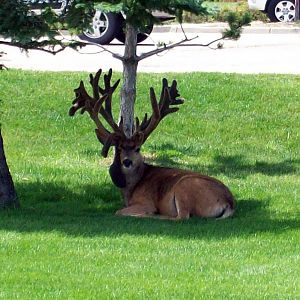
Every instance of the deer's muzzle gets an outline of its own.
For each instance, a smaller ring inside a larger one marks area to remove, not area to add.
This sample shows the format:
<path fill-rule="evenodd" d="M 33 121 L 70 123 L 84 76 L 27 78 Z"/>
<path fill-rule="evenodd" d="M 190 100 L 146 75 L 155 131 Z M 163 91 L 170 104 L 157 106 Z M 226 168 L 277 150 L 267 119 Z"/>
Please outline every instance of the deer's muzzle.
<path fill-rule="evenodd" d="M 131 167 L 133 163 L 130 159 L 126 158 L 127 159 L 124 159 L 122 163 L 124 167 L 129 168 Z"/>

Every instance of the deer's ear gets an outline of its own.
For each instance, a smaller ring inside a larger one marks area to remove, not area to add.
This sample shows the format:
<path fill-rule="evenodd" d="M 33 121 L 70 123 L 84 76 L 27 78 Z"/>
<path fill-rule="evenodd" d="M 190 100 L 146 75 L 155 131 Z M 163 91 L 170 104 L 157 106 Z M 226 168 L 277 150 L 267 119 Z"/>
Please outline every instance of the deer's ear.
<path fill-rule="evenodd" d="M 144 134 L 141 132 L 137 132 L 133 135 L 132 139 L 135 145 L 140 146 L 143 144 L 144 138 Z"/>
<path fill-rule="evenodd" d="M 125 188 L 126 186 L 126 180 L 125 176 L 122 171 L 120 159 L 120 155 L 119 151 L 116 146 L 115 148 L 115 152 L 113 164 L 111 165 L 109 169 L 109 173 L 114 184 L 119 188 Z"/>

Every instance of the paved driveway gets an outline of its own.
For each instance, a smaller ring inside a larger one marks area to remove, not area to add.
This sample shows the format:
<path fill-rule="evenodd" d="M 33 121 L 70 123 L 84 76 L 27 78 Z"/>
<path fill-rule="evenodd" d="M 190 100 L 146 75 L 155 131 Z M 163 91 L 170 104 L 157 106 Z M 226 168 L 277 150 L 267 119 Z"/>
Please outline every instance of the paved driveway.
<path fill-rule="evenodd" d="M 141 62 L 139 66 L 139 71 L 148 72 L 189 72 L 196 71 L 219 72 L 254 73 L 277 73 L 300 74 L 300 61 L 299 57 L 300 49 L 300 30 L 290 30 L 286 31 L 282 30 L 273 31 L 269 30 L 249 30 L 248 28 L 238 41 L 224 41 L 223 48 L 217 50 L 206 47 L 198 46 L 220 37 L 219 29 L 213 28 L 206 30 L 195 29 L 187 30 L 188 37 L 192 37 L 198 34 L 199 37 L 188 45 L 179 47 L 157 56 L 149 58 Z M 102 50 L 95 46 L 88 46 L 79 53 L 73 50 L 68 49 L 60 53 L 55 56 L 37 51 L 30 51 L 28 55 L 16 48 L 0 46 L 0 50 L 4 51 L 8 53 L 2 61 L 7 67 L 24 69 L 61 71 L 63 70 L 78 71 L 82 70 L 87 71 L 94 71 L 100 68 L 107 69 L 111 67 L 115 70 L 122 71 L 122 64 L 108 53 L 98 53 Z M 154 32 L 151 36 L 152 41 L 149 39 L 137 48 L 139 53 L 145 52 L 154 49 L 152 42 L 173 42 L 178 41 L 182 38 L 182 34 L 173 29 L 163 32 Z M 124 51 L 124 46 L 116 42 L 108 46 L 109 50 L 120 53 Z"/>

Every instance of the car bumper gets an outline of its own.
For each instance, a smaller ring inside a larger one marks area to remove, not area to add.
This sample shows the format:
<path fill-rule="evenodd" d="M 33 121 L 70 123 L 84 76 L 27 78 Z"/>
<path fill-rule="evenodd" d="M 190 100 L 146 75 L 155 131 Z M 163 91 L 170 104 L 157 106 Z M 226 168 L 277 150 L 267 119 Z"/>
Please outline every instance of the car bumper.
<path fill-rule="evenodd" d="M 257 10 L 265 11 L 266 7 L 266 1 L 264 0 L 248 0 L 248 5 L 250 9 Z"/>

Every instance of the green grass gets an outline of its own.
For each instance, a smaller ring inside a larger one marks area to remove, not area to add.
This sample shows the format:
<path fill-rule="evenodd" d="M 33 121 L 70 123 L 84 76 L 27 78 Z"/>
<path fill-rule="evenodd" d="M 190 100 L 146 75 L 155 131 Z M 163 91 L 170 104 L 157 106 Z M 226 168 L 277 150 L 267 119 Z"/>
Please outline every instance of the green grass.
<path fill-rule="evenodd" d="M 238 206 L 235 218 L 224 220 L 206 220 L 193 218 L 187 221 L 175 222 L 152 219 L 123 218 L 114 216 L 114 211 L 123 206 L 120 194 L 112 184 L 107 170 L 112 158 L 102 159 L 100 155 L 101 148 L 94 135 L 92 122 L 85 116 L 68 117 L 67 113 L 73 98 L 73 90 L 81 79 L 88 79 L 87 73 L 47 73 L 10 70 L 0 73 L 2 133 L 5 140 L 6 154 L 21 202 L 21 209 L 0 211 L 0 299 L 253 299 L 300 299 L 300 175 L 300 101 L 300 76 L 268 75 L 236 75 L 195 73 L 166 75 L 178 79 L 180 92 L 187 100 L 178 113 L 167 117 L 147 142 L 143 149 L 148 161 L 157 164 L 191 169 L 219 178 L 229 186 L 237 199 Z M 161 75 L 140 74 L 139 78 L 137 111 L 140 117 L 145 110 L 149 111 L 148 88 L 153 85 L 159 91 Z"/>

